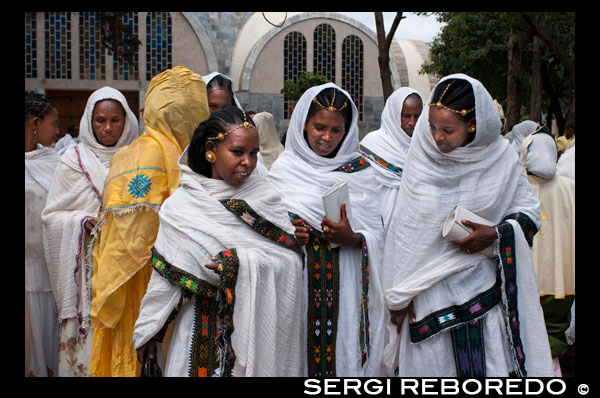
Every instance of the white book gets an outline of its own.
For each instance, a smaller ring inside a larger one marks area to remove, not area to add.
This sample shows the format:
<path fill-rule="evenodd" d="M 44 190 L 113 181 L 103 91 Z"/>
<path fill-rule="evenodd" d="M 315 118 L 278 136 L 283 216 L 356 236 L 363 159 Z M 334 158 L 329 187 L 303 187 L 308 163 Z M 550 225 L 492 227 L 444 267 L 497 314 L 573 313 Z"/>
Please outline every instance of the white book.
<path fill-rule="evenodd" d="M 351 219 L 351 209 L 347 181 L 343 180 L 335 184 L 324 193 L 323 192 L 322 198 L 326 217 L 335 222 L 339 222 L 340 220 L 341 205 L 346 203 L 346 214 L 350 222 Z M 341 245 L 329 242 L 332 249 Z"/>
<path fill-rule="evenodd" d="M 467 220 L 472 222 L 489 226 L 494 226 L 494 223 L 488 220 L 483 218 L 459 205 L 455 205 L 447 217 L 445 221 L 442 233 L 442 237 L 446 237 L 450 240 L 456 240 L 464 238 L 473 232 L 472 229 L 462 224 L 461 220 Z M 491 258 L 494 258 L 493 251 L 493 246 L 489 246 L 486 248 L 479 252 Z"/>

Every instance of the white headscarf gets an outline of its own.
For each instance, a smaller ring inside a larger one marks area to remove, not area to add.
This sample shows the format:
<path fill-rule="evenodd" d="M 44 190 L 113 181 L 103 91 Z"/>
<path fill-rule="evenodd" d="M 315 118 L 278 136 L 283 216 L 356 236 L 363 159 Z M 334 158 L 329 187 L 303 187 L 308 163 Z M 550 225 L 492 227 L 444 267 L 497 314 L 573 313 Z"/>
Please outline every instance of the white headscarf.
<path fill-rule="evenodd" d="M 575 146 L 574 144 L 564 152 L 559 159 L 557 163 L 557 170 L 556 174 L 564 176 L 569 178 L 575 181 Z"/>
<path fill-rule="evenodd" d="M 387 308 L 400 311 L 413 301 L 417 321 L 441 309 L 462 304 L 495 284 L 495 261 L 480 253 L 466 254 L 442 235 L 444 221 L 454 205 L 460 205 L 498 225 L 508 214 L 524 213 L 539 227 L 539 202 L 535 196 L 515 152 L 500 134 L 501 124 L 497 109 L 491 96 L 480 82 L 464 74 L 455 74 L 443 78 L 440 83 L 451 78 L 464 79 L 472 85 L 475 99 L 476 135 L 473 141 L 448 153 L 442 153 L 437 147 L 429 128 L 429 111 L 423 113 L 417 122 L 406 161 L 396 209 L 385 244 L 383 278 L 393 279 L 393 287 L 384 292 Z M 535 274 L 530 272 L 520 276 L 520 281 L 530 283 L 530 289 L 520 289 L 519 294 L 531 295 L 526 299 L 520 297 L 519 311 L 524 304 L 538 303 Z M 530 253 L 524 252 L 516 263 L 533 270 Z M 523 310 L 523 325 L 530 314 Z M 435 88 L 427 102 L 431 102 Z"/>
<path fill-rule="evenodd" d="M 511 140 L 513 148 L 521 158 L 521 145 L 524 139 L 538 129 L 538 125 L 535 121 L 527 120 L 517 124 L 513 126 L 512 130 L 507 134 L 511 134 Z"/>
<path fill-rule="evenodd" d="M 415 90 L 409 87 L 402 87 L 394 92 L 387 100 L 381 116 L 381 128 L 371 132 L 366 135 L 360 143 L 360 145 L 398 168 L 403 169 L 406 155 L 410 146 L 411 138 L 401 127 L 401 114 L 405 99 L 412 94 L 417 94 L 422 101 L 420 94 Z M 388 186 L 398 187 L 401 179 L 400 175 L 394 173 L 378 164 L 378 163 L 369 159 L 371 163 L 379 174 L 378 179 L 383 183 Z"/>
<path fill-rule="evenodd" d="M 259 133 L 260 152 L 263 162 L 267 169 L 270 169 L 271 165 L 284 150 L 285 149 L 280 141 L 275 128 L 275 124 L 272 113 L 266 112 L 259 112 L 253 118 L 253 120 Z"/>
<path fill-rule="evenodd" d="M 88 314 L 89 299 L 87 285 L 87 275 L 83 271 L 85 266 L 88 235 L 83 226 L 90 219 L 96 219 L 101 196 L 112 157 L 116 152 L 139 136 L 139 126 L 138 121 L 121 92 L 110 87 L 104 87 L 95 91 L 89 98 L 80 123 L 80 143 L 66 150 L 60 159 L 42 216 L 44 231 L 44 249 L 53 292 L 60 320 Z M 93 111 L 97 103 L 105 99 L 117 100 L 124 109 L 126 117 L 121 137 L 113 147 L 104 146 L 98 142 L 93 132 L 92 117 Z"/>
<path fill-rule="evenodd" d="M 528 172 L 545 179 L 552 179 L 556 174 L 557 164 L 556 166 L 557 149 L 555 141 L 549 134 L 543 133 L 537 133 L 529 136 L 524 139 L 521 146 L 521 160 Z"/>
<path fill-rule="evenodd" d="M 213 72 L 207 75 L 203 76 L 202 75 L 202 80 L 206 83 L 207 87 L 211 80 L 217 76 L 220 76 L 230 81 L 231 83 L 231 88 L 233 95 L 233 99 L 236 105 L 239 109 L 243 109 L 235 93 L 233 82 L 231 78 L 221 73 L 217 72 Z"/>

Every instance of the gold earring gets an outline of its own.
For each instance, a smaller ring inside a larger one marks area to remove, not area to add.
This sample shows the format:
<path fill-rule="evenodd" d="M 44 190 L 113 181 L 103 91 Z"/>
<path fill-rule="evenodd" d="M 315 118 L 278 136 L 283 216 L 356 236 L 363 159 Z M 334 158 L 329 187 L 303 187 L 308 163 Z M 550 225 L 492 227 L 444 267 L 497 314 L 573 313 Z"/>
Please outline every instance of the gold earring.
<path fill-rule="evenodd" d="M 476 131 L 476 127 L 477 126 L 473 125 L 469 127 L 467 131 L 470 133 L 474 133 Z"/>
<path fill-rule="evenodd" d="M 214 163 L 216 161 L 216 157 L 215 153 L 211 151 L 207 151 L 205 156 L 207 161 L 210 163 Z"/>

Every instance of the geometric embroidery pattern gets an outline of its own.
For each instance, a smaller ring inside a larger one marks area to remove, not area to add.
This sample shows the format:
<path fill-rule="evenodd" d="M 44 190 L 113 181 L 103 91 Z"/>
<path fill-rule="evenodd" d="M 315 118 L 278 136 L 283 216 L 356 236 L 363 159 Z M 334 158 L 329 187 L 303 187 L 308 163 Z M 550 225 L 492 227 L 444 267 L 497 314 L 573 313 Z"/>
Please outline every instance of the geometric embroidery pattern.
<path fill-rule="evenodd" d="M 142 174 L 139 174 L 130 181 L 128 186 L 129 188 L 129 192 L 133 198 L 137 198 L 144 197 L 149 193 L 151 186 L 150 178 Z"/>
<path fill-rule="evenodd" d="M 361 154 L 374 161 L 378 164 L 384 168 L 397 175 L 401 177 L 403 172 L 402 168 L 396 166 L 385 160 L 366 148 L 360 145 L 360 150 Z"/>
<path fill-rule="evenodd" d="M 361 156 L 338 168 L 332 171 L 340 172 L 351 173 L 363 170 L 364 169 L 370 167 L 370 163 Z"/>
<path fill-rule="evenodd" d="M 486 377 L 485 356 L 485 348 L 483 333 L 483 322 L 479 319 L 472 323 L 468 323 L 452 330 L 451 333 L 457 373 L 457 377 Z"/>

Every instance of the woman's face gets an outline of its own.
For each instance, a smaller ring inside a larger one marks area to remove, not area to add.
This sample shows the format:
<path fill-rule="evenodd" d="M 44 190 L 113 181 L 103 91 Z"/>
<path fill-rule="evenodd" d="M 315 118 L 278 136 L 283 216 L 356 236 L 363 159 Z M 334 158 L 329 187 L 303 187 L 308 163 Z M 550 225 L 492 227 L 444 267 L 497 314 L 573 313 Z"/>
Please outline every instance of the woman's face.
<path fill-rule="evenodd" d="M 215 89 L 214 91 L 210 92 L 207 96 L 209 110 L 210 114 L 216 111 L 221 110 L 226 106 L 232 104 L 232 98 L 228 91 L 224 89 Z"/>
<path fill-rule="evenodd" d="M 45 146 L 51 146 L 53 142 L 57 141 L 59 136 L 58 121 L 58 112 L 56 108 L 52 108 L 52 110 L 41 119 L 36 117 L 34 121 L 35 129 L 37 137 L 39 143 Z"/>
<path fill-rule="evenodd" d="M 416 123 L 421 114 L 423 106 L 421 101 L 413 96 L 410 96 L 405 99 L 402 109 L 401 114 L 401 128 L 408 136 L 412 137 Z"/>
<path fill-rule="evenodd" d="M 311 149 L 317 154 L 321 156 L 327 156 L 333 152 L 343 138 L 345 133 L 345 120 L 340 112 L 326 110 L 322 109 L 316 113 L 306 122 L 305 127 L 308 143 Z"/>
<path fill-rule="evenodd" d="M 474 121 L 464 122 L 457 117 L 454 113 L 445 109 L 440 109 L 434 106 L 430 106 L 429 113 L 429 123 L 430 131 L 439 150 L 443 153 L 447 153 L 451 152 L 458 147 L 464 146 L 470 142 L 474 137 L 474 133 L 470 133 L 467 131 L 470 126 L 474 124 Z"/>
<path fill-rule="evenodd" d="M 224 141 L 217 145 L 211 141 L 206 142 L 206 149 L 214 152 L 216 156 L 216 161 L 211 164 L 212 168 L 212 178 L 222 180 L 235 187 L 241 186 L 255 169 L 257 162 L 257 157 L 259 150 L 259 136 L 256 129 L 241 127 L 226 135 Z M 225 127 L 228 130 L 235 127 L 230 125 Z"/>
<path fill-rule="evenodd" d="M 92 125 L 95 137 L 99 143 L 110 148 L 117 143 L 123 132 L 126 118 L 124 110 L 122 106 L 118 101 L 112 100 L 103 100 L 96 103 L 92 116 Z"/>

